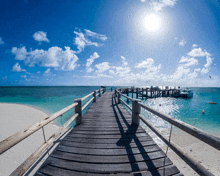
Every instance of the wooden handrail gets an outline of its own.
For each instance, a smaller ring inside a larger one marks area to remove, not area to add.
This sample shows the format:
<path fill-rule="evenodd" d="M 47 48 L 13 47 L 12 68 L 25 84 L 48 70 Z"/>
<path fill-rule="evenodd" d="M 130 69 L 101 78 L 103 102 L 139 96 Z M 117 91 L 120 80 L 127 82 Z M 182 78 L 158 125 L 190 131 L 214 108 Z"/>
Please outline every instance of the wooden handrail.
<path fill-rule="evenodd" d="M 87 95 L 80 99 L 82 100 L 82 101 L 89 97 L 93 95 L 93 92 Z"/>
<path fill-rule="evenodd" d="M 93 101 L 94 97 L 93 97 L 82 107 L 82 111 Z"/>
<path fill-rule="evenodd" d="M 211 146 L 217 149 L 218 150 L 220 150 L 220 139 L 199 129 L 195 127 L 183 122 L 163 113 L 159 112 L 156 110 L 141 103 L 139 103 L 141 107 L 145 109 L 154 114 L 170 123 L 186 132 L 197 138 Z"/>
<path fill-rule="evenodd" d="M 4 153 L 6 151 L 15 145 L 23 140 L 49 123 L 65 113 L 74 107 L 78 105 L 78 103 L 73 103 L 67 107 L 55 113 L 48 117 L 47 117 L 39 122 L 32 125 L 24 130 L 17 133 L 7 138 L 0 142 L 0 154 Z"/>
<path fill-rule="evenodd" d="M 12 176 L 18 176 L 22 175 L 38 160 L 40 156 L 42 156 L 45 151 L 53 144 L 53 142 L 60 138 L 61 136 L 65 131 L 68 126 L 76 119 L 79 114 L 77 113 L 69 119 L 63 126 L 58 134 L 54 134 L 40 147 L 32 154 L 18 167 L 9 175 Z"/>
<path fill-rule="evenodd" d="M 120 95 L 130 100 L 130 101 L 134 101 L 133 98 L 132 98 L 121 93 L 120 91 L 116 90 Z"/>
<path fill-rule="evenodd" d="M 165 137 L 150 123 L 146 120 L 143 116 L 139 115 L 139 118 L 158 136 L 179 156 L 195 171 L 200 175 L 205 176 L 215 176 L 211 173 L 198 162 L 196 161 L 185 152 L 177 145 L 174 143 L 170 141 Z"/>
<path fill-rule="evenodd" d="M 132 107 L 130 106 L 124 101 L 120 98 L 120 99 L 124 104 L 127 108 L 128 106 L 128 110 L 129 108 L 132 112 Z"/>

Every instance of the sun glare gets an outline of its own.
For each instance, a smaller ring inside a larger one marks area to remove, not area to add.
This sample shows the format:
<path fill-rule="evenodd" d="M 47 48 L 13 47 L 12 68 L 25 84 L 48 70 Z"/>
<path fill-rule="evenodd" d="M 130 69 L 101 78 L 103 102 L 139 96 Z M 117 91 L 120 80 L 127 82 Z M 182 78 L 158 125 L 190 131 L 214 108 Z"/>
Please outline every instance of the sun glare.
<path fill-rule="evenodd" d="M 159 30 L 161 25 L 160 18 L 157 16 L 153 14 L 149 15 L 144 18 L 143 24 L 145 28 L 149 31 L 154 32 Z"/>

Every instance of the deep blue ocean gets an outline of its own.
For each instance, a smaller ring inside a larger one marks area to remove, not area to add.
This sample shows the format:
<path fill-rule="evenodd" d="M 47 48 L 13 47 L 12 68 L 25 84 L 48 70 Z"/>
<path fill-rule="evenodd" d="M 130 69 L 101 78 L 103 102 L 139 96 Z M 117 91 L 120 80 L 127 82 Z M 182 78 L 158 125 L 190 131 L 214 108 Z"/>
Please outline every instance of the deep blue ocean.
<path fill-rule="evenodd" d="M 196 88 L 192 88 L 194 92 L 193 98 L 183 99 L 185 98 L 178 98 L 164 97 L 148 99 L 143 101 L 143 103 L 156 109 L 173 117 L 203 130 L 210 133 L 216 134 L 220 134 L 220 88 Z M 15 103 L 29 105 L 44 111 L 49 114 L 51 114 L 60 110 L 73 103 L 75 98 L 81 98 L 95 90 L 102 88 L 99 86 L 33 86 L 12 86 L 10 87 L 0 87 L 0 102 L 7 103 Z M 161 129 L 170 129 L 170 124 L 166 122 L 146 111 L 142 109 L 142 114 L 151 122 L 157 127 Z M 74 109 L 59 118 L 54 122 L 58 125 L 63 125 L 74 113 Z M 210 101 L 216 102 L 218 104 L 209 104 Z M 201 113 L 205 109 L 205 114 Z"/>

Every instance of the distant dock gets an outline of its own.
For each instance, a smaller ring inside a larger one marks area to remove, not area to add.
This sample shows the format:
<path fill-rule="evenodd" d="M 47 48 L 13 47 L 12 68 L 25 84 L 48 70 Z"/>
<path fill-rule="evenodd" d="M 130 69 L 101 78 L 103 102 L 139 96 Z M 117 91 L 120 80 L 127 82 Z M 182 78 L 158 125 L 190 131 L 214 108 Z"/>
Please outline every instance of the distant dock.
<path fill-rule="evenodd" d="M 156 87 L 152 86 L 151 87 L 143 88 L 136 88 L 132 87 L 130 88 L 119 88 L 118 90 L 122 92 L 124 94 L 128 96 L 131 94 L 132 99 L 133 98 L 135 97 L 136 99 L 141 98 L 143 101 L 144 97 L 145 99 L 150 98 L 167 97 L 174 97 L 176 98 L 181 97 L 186 98 L 182 96 L 181 95 L 181 91 L 180 87 L 174 87 L 172 88 L 168 86 L 164 87 L 166 88 L 161 88 L 157 86 Z"/>

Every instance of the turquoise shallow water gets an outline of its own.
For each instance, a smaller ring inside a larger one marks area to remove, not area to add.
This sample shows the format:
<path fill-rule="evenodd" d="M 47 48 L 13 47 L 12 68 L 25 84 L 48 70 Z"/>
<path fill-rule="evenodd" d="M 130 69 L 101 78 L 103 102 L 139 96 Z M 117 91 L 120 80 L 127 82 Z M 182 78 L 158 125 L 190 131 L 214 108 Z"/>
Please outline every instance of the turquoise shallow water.
<path fill-rule="evenodd" d="M 143 103 L 162 112 L 182 121 L 205 131 L 209 133 L 220 135 L 220 88 L 196 88 L 192 88 L 194 92 L 193 98 L 184 99 L 184 98 L 161 97 L 157 98 L 153 98 L 145 100 L 142 100 Z M 165 129 L 170 129 L 170 124 L 160 118 L 145 110 L 142 110 L 142 115 L 162 131 Z M 216 102 L 218 105 L 209 104 L 210 101 Z M 202 113 L 203 110 L 205 110 L 205 114 Z M 175 127 L 174 130 L 178 130 Z"/>
<path fill-rule="evenodd" d="M 194 90 L 194 94 L 193 98 L 187 99 L 178 98 L 162 97 L 160 98 L 143 100 L 143 103 L 152 107 L 171 116 L 197 127 L 210 133 L 220 134 L 220 88 L 190 88 Z M 102 88 L 99 86 L 53 86 L 51 87 L 32 86 L 28 87 L 0 87 L 0 102 L 25 104 L 33 106 L 46 112 L 49 114 L 51 114 L 60 110 L 73 103 L 75 98 L 81 98 L 86 95 L 93 91 Z M 142 113 L 148 120 L 161 129 L 170 129 L 170 124 L 166 122 L 146 111 L 142 109 Z M 55 122 L 56 124 L 61 125 L 65 123 L 74 113 L 74 109 L 69 112 L 62 117 L 59 117 Z M 217 105 L 209 104 L 209 101 L 217 102 Z M 204 109 L 206 112 L 205 114 L 201 114 Z"/>
<path fill-rule="evenodd" d="M 0 87 L 0 102 L 11 103 L 15 103 L 29 105 L 44 111 L 45 112 L 49 114 L 52 114 L 74 103 L 74 99 L 79 98 L 81 98 L 95 90 L 97 90 L 101 88 L 100 86 L 22 86 L 16 87 L 18 86 L 12 87 Z M 63 125 L 74 113 L 74 109 L 73 109 L 66 113 L 65 113 L 63 117 L 60 117 L 55 120 L 56 125 Z"/>

